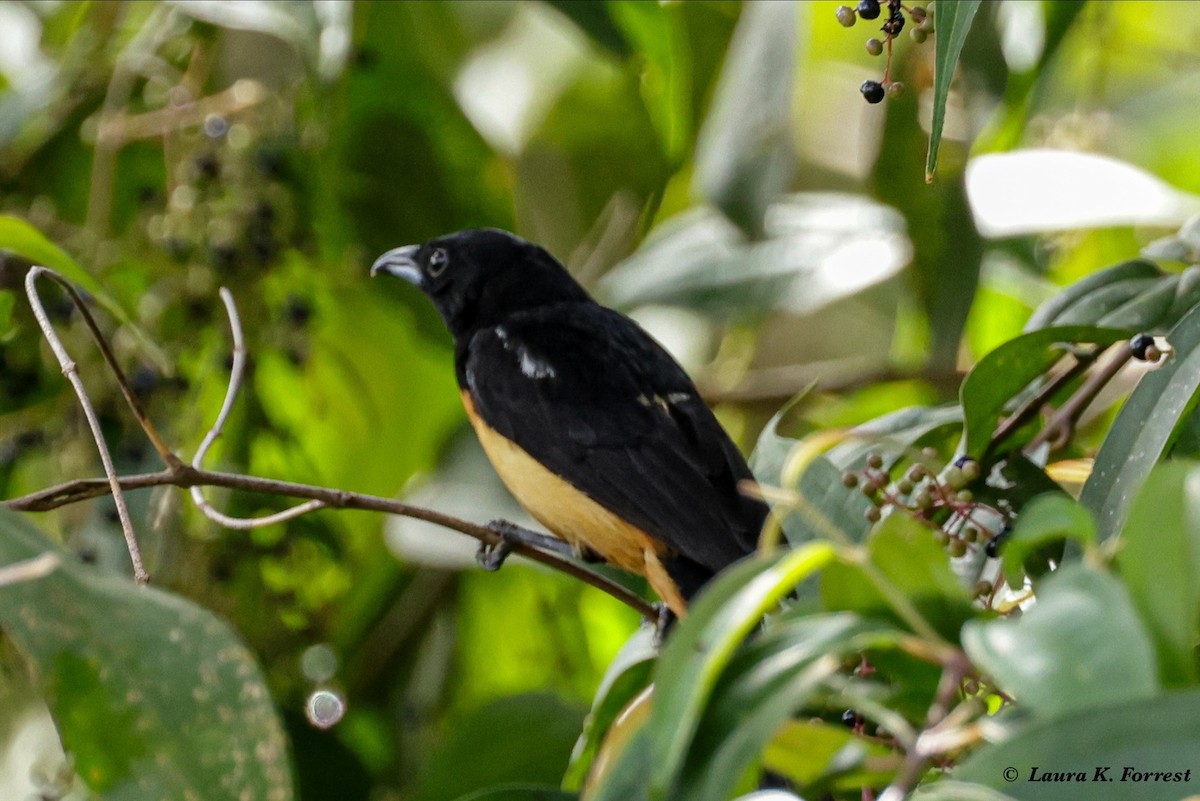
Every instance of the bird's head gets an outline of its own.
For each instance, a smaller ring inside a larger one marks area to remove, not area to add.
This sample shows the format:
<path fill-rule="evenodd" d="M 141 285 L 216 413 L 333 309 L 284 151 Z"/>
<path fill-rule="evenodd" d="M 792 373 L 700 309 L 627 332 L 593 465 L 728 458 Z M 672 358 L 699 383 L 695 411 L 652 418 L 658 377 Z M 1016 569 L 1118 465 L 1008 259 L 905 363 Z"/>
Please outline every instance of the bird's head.
<path fill-rule="evenodd" d="M 501 322 L 514 312 L 551 304 L 588 301 L 589 297 L 563 266 L 541 247 L 505 231 L 494 229 L 471 229 L 439 237 L 420 245 L 409 245 L 389 250 L 377 259 L 371 267 L 371 275 L 388 274 L 414 284 L 428 296 L 455 337 Z"/>

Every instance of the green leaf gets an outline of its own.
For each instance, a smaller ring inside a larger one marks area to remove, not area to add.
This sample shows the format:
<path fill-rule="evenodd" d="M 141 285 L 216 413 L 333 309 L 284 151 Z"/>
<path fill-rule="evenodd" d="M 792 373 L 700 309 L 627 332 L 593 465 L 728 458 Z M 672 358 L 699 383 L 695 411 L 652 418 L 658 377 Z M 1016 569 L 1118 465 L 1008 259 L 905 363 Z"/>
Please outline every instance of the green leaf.
<path fill-rule="evenodd" d="M 773 203 L 765 224 L 766 239 L 751 242 L 730 220 L 708 206 L 690 209 L 657 226 L 637 250 L 602 278 L 599 293 L 608 304 L 620 307 L 657 303 L 688 306 L 718 318 L 744 320 L 777 309 L 793 314 L 809 314 L 900 272 L 910 256 L 903 246 L 904 220 L 894 209 L 858 196 L 835 193 L 810 192 L 789 194 Z M 878 253 L 869 275 L 858 281 L 848 281 L 843 274 L 829 275 L 828 265 L 851 238 L 858 247 Z"/>
<path fill-rule="evenodd" d="M 1166 337 L 1174 349 L 1174 357 L 1143 378 L 1122 408 L 1095 458 L 1093 469 L 1080 494 L 1080 501 L 1095 514 L 1101 542 L 1117 534 L 1123 526 L 1129 505 L 1153 467 L 1169 448 L 1180 422 L 1188 416 L 1196 405 L 1200 388 L 1200 306 L 1186 314 Z"/>
<path fill-rule="evenodd" d="M 1197 678 L 1196 646 L 1200 639 L 1200 467 L 1193 463 L 1168 463 L 1155 468 L 1130 508 L 1129 518 L 1122 534 L 1122 546 L 1117 558 L 1117 565 L 1135 603 L 1155 642 L 1162 678 L 1167 687 L 1193 684 Z"/>
<path fill-rule="evenodd" d="M 504 696 L 447 720 L 446 734 L 432 753 L 427 755 L 422 766 L 419 796 L 425 798 L 458 798 L 482 787 L 505 783 L 535 783 L 543 786 L 558 781 L 568 762 L 571 746 L 582 724 L 583 711 L 550 692 L 534 692 Z"/>
<path fill-rule="evenodd" d="M 631 49 L 611 16 L 612 3 L 580 3 L 573 0 L 542 0 L 572 21 L 592 39 L 598 44 L 619 56 L 624 57 L 629 55 Z"/>
<path fill-rule="evenodd" d="M 592 708 L 584 722 L 583 729 L 576 743 L 568 769 L 563 779 L 563 786 L 569 789 L 581 789 L 612 724 L 626 707 L 651 681 L 657 650 L 657 630 L 643 625 L 625 644 L 609 666 L 596 693 Z"/>
<path fill-rule="evenodd" d="M 946 106 L 953 77 L 962 49 L 981 0 L 955 0 L 951 2 L 939 3 L 936 8 L 936 28 L 933 101 L 929 147 L 925 170 L 926 183 L 932 182 L 936 169 L 945 118 Z"/>
<path fill-rule="evenodd" d="M 643 725 L 633 733 L 617 755 L 611 766 L 607 768 L 596 782 L 588 787 L 587 801 L 650 801 L 650 779 L 652 764 L 651 738 L 648 725 Z"/>
<path fill-rule="evenodd" d="M 62 249 L 48 239 L 33 226 L 24 220 L 10 215 L 0 215 L 0 249 L 10 251 L 34 264 L 50 268 L 62 274 L 64 278 L 84 289 L 91 295 L 111 314 L 134 334 L 144 352 L 163 373 L 173 374 L 173 365 L 163 352 L 133 320 L 120 305 L 105 292 L 98 281 Z"/>
<path fill-rule="evenodd" d="M 1039 591 L 1036 604 L 1019 618 L 968 622 L 961 633 L 964 648 L 975 664 L 995 678 L 1001 690 L 1016 699 L 1023 709 L 1040 718 L 1055 718 L 1087 707 L 1152 697 L 1159 689 L 1154 648 L 1125 587 L 1109 574 L 1072 564 L 1045 581 Z"/>
<path fill-rule="evenodd" d="M 796 483 L 790 487 L 806 504 L 788 512 L 782 524 L 787 541 L 793 546 L 820 539 L 837 539 L 854 542 L 860 541 L 871 527 L 865 516 L 866 509 L 873 504 L 862 493 L 845 487 L 841 482 L 842 471 L 833 465 L 826 456 L 818 456 L 810 463 Z"/>
<path fill-rule="evenodd" d="M 518 784 L 514 784 L 491 788 L 460 797 L 457 801 L 574 801 L 578 798 L 577 794 L 563 791 L 551 786 Z"/>
<path fill-rule="evenodd" d="M 1012 797 L 983 785 L 954 780 L 944 780 L 920 785 L 916 788 L 912 797 L 914 801 L 1016 801 Z"/>
<path fill-rule="evenodd" d="M 955 769 L 955 780 L 978 783 L 1002 790 L 1008 796 L 1019 801 L 1174 801 L 1200 793 L 1200 770 L 1196 766 L 1196 756 L 1200 751 L 1200 689 L 1107 706 L 1086 708 L 1072 715 L 1019 728 L 1005 741 L 980 748 Z M 1082 772 L 1086 779 L 1066 782 L 1029 781 L 1034 768 L 1041 774 L 1049 772 Z M 1160 771 L 1172 774 L 1168 779 L 1134 781 L 1124 774 L 1127 768 L 1140 773 Z M 1097 768 L 1109 767 L 1104 780 L 1096 780 Z M 1014 769 L 1017 780 L 1007 781 L 1005 770 Z"/>
<path fill-rule="evenodd" d="M 972 616 L 970 601 L 965 589 L 952 570 L 947 553 L 935 540 L 931 528 L 904 514 L 892 514 L 874 528 L 868 542 L 869 558 L 881 574 L 923 614 L 944 637 L 955 640 L 962 624 Z M 838 562 L 826 569 L 821 576 L 821 596 L 825 609 L 854 611 L 866 617 L 880 617 L 902 623 L 891 603 L 861 567 L 853 564 Z"/>
<path fill-rule="evenodd" d="M 1141 281 L 1151 281 L 1164 275 L 1161 269 L 1153 262 L 1143 259 L 1130 260 L 1091 274 L 1061 290 L 1040 305 L 1031 316 L 1025 327 L 1026 332 L 1067 324 L 1061 320 L 1066 316 L 1073 314 L 1076 307 L 1082 305 L 1094 305 L 1093 296 L 1103 296 L 1113 286 L 1124 286 Z M 1097 322 L 1093 318 L 1090 323 Z"/>
<path fill-rule="evenodd" d="M 740 777 L 755 764 L 768 741 L 790 717 L 810 701 L 826 679 L 841 671 L 844 657 L 878 645 L 881 640 L 893 643 L 899 633 L 894 627 L 845 614 L 807 616 L 778 627 L 752 641 L 730 662 L 717 684 L 712 699 L 699 724 L 674 796 L 691 801 L 722 801 L 732 793 Z M 859 748 L 858 767 L 867 751 Z"/>
<path fill-rule="evenodd" d="M 249 652 L 227 625 L 210 613 L 181 598 L 92 570 L 61 551 L 62 566 L 45 578 L 0 587 L 0 627 L 35 668 L 65 746 L 85 784 L 108 801 L 140 801 L 147 798 L 217 799 L 243 796 L 281 801 L 293 798 L 287 742 L 259 668 Z M 57 550 L 44 535 L 13 514 L 0 509 L 0 560 L 5 564 Z"/>
<path fill-rule="evenodd" d="M 796 2 L 773 2 L 744 4 L 717 87 L 711 109 L 699 135 L 696 148 L 696 185 L 701 193 L 752 238 L 762 237 L 767 206 L 788 187 L 794 161 L 790 130 L 792 114 L 793 73 L 796 65 Z"/>
<path fill-rule="evenodd" d="M 780 729 L 767 746 L 763 754 L 763 765 L 772 772 L 784 776 L 802 788 L 809 785 L 826 783 L 849 790 L 866 786 L 873 787 L 883 786 L 890 781 L 900 760 L 897 754 L 890 748 L 856 735 L 845 727 L 810 720 L 795 720 Z"/>
<path fill-rule="evenodd" d="M 1088 510 L 1066 494 L 1042 494 L 1028 504 L 1020 513 L 1011 533 L 1005 542 L 1002 554 L 1003 571 L 1009 586 L 1022 587 L 1027 570 L 1027 564 L 1034 555 L 1046 547 L 1068 540 L 1089 544 L 1095 541 L 1095 524 Z"/>
<path fill-rule="evenodd" d="M 655 675 L 656 694 L 651 718 L 647 727 L 652 758 L 652 793 L 663 795 L 677 785 L 690 743 L 719 676 L 744 638 L 758 625 L 763 615 L 771 609 L 799 583 L 832 562 L 835 550 L 826 542 L 812 542 L 789 551 L 777 559 L 753 558 L 737 565 L 707 587 L 699 596 L 668 642 L 660 658 Z"/>
<path fill-rule="evenodd" d="M 961 387 L 960 398 L 963 409 L 965 434 L 965 453 L 977 459 L 981 459 L 1006 408 L 1022 390 L 1048 370 L 1065 355 L 1065 345 L 1083 343 L 1106 346 L 1130 337 L 1131 331 L 1084 326 L 1066 326 L 1036 330 L 1022 335 L 998 347 L 982 359 L 970 372 Z"/>

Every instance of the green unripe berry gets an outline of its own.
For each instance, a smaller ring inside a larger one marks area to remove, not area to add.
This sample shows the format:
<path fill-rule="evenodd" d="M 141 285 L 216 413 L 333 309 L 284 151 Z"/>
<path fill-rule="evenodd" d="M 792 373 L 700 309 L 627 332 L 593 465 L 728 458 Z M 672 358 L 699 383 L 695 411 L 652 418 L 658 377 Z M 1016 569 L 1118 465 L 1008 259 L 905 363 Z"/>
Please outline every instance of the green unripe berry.
<path fill-rule="evenodd" d="M 948 551 L 951 556 L 956 558 L 964 556 L 967 550 L 966 542 L 956 539 L 949 542 Z"/>
<path fill-rule="evenodd" d="M 906 479 L 901 479 L 896 486 L 898 492 L 904 495 L 907 495 L 913 492 L 914 486 L 912 482 Z"/>
<path fill-rule="evenodd" d="M 956 500 L 962 503 L 972 503 L 974 499 L 973 491 L 966 489 L 956 492 Z"/>
<path fill-rule="evenodd" d="M 891 82 L 887 88 L 887 93 L 892 96 L 898 96 L 904 92 L 905 84 L 901 82 Z"/>
<path fill-rule="evenodd" d="M 924 7 L 917 6 L 910 9 L 910 15 L 913 21 L 917 23 L 920 23 L 926 19 L 928 15 Z"/>
<path fill-rule="evenodd" d="M 850 28 L 855 24 L 857 17 L 855 10 L 844 5 L 837 8 L 835 14 L 838 22 L 844 27 Z"/>
<path fill-rule="evenodd" d="M 880 522 L 881 516 L 881 510 L 877 507 L 873 506 L 866 509 L 864 513 L 866 520 L 872 523 Z"/>
<path fill-rule="evenodd" d="M 868 53 L 873 56 L 879 56 L 883 51 L 883 44 L 878 38 L 871 38 L 866 41 L 865 46 Z"/>
<path fill-rule="evenodd" d="M 993 586 L 991 582 L 986 580 L 981 580 L 975 584 L 973 591 L 974 597 L 981 597 L 990 595 L 993 589 Z"/>
<path fill-rule="evenodd" d="M 867 466 L 873 469 L 882 469 L 884 462 L 882 455 L 876 453 L 872 453 L 868 455 L 866 460 Z"/>
<path fill-rule="evenodd" d="M 928 32 L 922 26 L 915 26 L 910 31 L 910 36 L 916 43 L 924 43 L 928 37 Z"/>
<path fill-rule="evenodd" d="M 955 465 L 947 469 L 943 477 L 943 481 L 946 486 L 953 490 L 958 490 L 963 488 L 967 483 L 963 470 Z"/>
<path fill-rule="evenodd" d="M 850 471 L 845 471 L 841 477 L 841 482 L 844 487 L 851 489 L 857 486 L 859 482 L 859 478 L 857 474 Z"/>

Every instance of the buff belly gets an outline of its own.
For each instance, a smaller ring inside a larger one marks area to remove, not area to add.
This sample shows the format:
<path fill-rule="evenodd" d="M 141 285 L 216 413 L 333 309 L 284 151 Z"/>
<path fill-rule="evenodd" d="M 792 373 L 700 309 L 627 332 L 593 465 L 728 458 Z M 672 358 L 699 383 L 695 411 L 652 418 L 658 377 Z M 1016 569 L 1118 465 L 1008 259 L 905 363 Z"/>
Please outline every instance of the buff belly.
<path fill-rule="evenodd" d="M 655 591 L 676 615 L 682 616 L 686 610 L 686 603 L 661 562 L 662 547 L 645 532 L 602 506 L 562 478 L 551 472 L 519 446 L 490 427 L 478 416 L 469 395 L 463 392 L 463 402 L 481 445 L 497 473 L 519 503 L 549 531 L 578 549 L 589 548 L 612 565 L 645 576 Z"/>

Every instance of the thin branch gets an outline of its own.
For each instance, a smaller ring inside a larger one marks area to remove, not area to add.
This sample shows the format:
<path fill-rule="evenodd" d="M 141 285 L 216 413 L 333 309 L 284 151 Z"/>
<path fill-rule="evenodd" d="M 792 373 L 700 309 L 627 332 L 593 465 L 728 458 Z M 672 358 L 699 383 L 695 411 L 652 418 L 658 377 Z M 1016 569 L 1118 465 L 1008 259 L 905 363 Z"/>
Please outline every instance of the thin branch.
<path fill-rule="evenodd" d="M 206 486 L 255 492 L 279 496 L 320 500 L 327 508 L 372 511 L 417 519 L 465 534 L 489 545 L 499 545 L 502 536 L 491 528 L 432 510 L 373 495 L 259 477 L 197 469 L 185 464 L 180 469 L 122 476 L 117 480 L 125 491 L 162 486 L 186 488 Z M 583 565 L 557 554 L 549 553 L 515 542 L 513 552 L 572 576 L 606 593 L 632 608 L 649 621 L 658 621 L 658 612 L 654 606 L 619 584 Z M 105 479 L 90 478 L 71 481 L 0 503 L 4 507 L 17 511 L 34 512 L 47 511 L 108 494 L 111 488 Z"/>
<path fill-rule="evenodd" d="M 934 700 L 927 714 L 926 722 L 914 746 L 907 751 L 903 765 L 896 778 L 879 797 L 879 801 L 900 801 L 907 798 L 918 782 L 930 758 L 934 753 L 929 747 L 927 735 L 935 730 L 946 717 L 965 677 L 973 670 L 973 666 L 964 653 L 956 650 L 943 662 L 943 671 Z"/>
<path fill-rule="evenodd" d="M 233 343 L 231 372 L 226 394 L 216 420 L 202 441 L 191 463 L 194 469 L 201 470 L 204 458 L 211 446 L 221 435 L 244 380 L 247 349 L 239 315 L 232 295 L 226 287 L 220 287 L 219 294 L 228 315 Z M 314 499 L 279 512 L 256 518 L 237 518 L 226 515 L 213 507 L 204 496 L 200 485 L 191 486 L 190 494 L 194 503 L 206 517 L 226 527 L 237 530 L 248 530 L 284 522 L 322 508 L 326 505 L 323 501 Z"/>
<path fill-rule="evenodd" d="M 78 296 L 62 277 L 45 267 L 35 266 L 27 273 L 25 284 L 26 291 L 36 320 L 56 357 L 64 374 L 74 389 L 92 432 L 109 484 L 133 567 L 135 580 L 142 585 L 150 581 L 142 562 L 136 536 L 114 465 L 96 413 L 80 377 L 75 363 L 70 357 L 49 320 L 36 288 L 36 281 L 39 276 L 44 275 L 67 287 L 73 298 L 78 302 Z"/>
<path fill-rule="evenodd" d="M 1050 398 L 1069 382 L 1087 370 L 1101 353 L 1102 348 L 1096 347 L 1088 352 L 1073 352 L 1070 356 L 1073 360 L 1072 364 L 1047 381 L 1039 390 L 998 426 L 992 435 L 985 451 L 985 456 L 991 453 L 1014 432 L 1036 417 Z"/>
<path fill-rule="evenodd" d="M 1133 357 L 1133 352 L 1129 341 L 1119 344 L 1114 348 L 1112 356 L 1093 373 L 1083 384 L 1058 410 L 1052 418 L 1024 449 L 1026 453 L 1031 453 L 1044 443 L 1054 441 L 1060 444 L 1070 439 L 1074 432 L 1076 422 L 1100 393 L 1117 375 Z"/>
<path fill-rule="evenodd" d="M 181 461 L 166 443 L 149 418 L 133 390 L 116 357 L 86 303 L 74 286 L 60 274 L 53 270 L 43 267 L 35 267 L 39 274 L 51 279 L 66 291 L 80 314 L 114 377 L 135 419 L 165 464 L 169 467 L 181 465 Z M 43 329 L 57 356 L 60 346 L 54 349 L 54 344 L 59 338 L 50 334 L 44 325 Z M 27 288 L 31 285 L 31 281 L 27 276 Z M 41 308 L 39 300 L 37 308 Z"/>
<path fill-rule="evenodd" d="M 234 337 L 234 369 L 224 403 L 215 424 L 202 443 L 191 466 L 185 463 L 166 447 L 133 394 L 107 342 L 76 291 L 62 276 L 44 267 L 34 267 L 27 276 L 26 283 L 36 318 L 80 399 L 92 428 L 105 467 L 106 479 L 93 478 L 70 481 L 0 503 L 2 507 L 18 511 L 46 511 L 109 494 L 114 496 L 139 582 L 149 580 L 142 566 L 122 491 L 160 486 L 174 486 L 188 489 L 210 486 L 305 499 L 309 502 L 270 517 L 247 521 L 222 515 L 205 502 L 200 506 L 210 518 L 234 528 L 247 528 L 276 522 L 321 508 L 355 509 L 380 512 L 418 519 L 463 533 L 493 547 L 503 540 L 495 529 L 431 510 L 375 496 L 322 487 L 200 469 L 201 461 L 222 431 L 244 375 L 245 344 L 232 296 L 222 290 Z M 124 476 L 117 476 L 93 410 L 74 364 L 51 326 L 32 284 L 42 274 L 63 286 L 76 302 L 139 423 L 163 455 L 167 467 L 162 471 Z M 596 588 L 637 611 L 646 621 L 657 622 L 660 614 L 654 606 L 620 584 L 576 561 L 523 543 L 511 543 L 513 552 L 569 575 Z"/>

